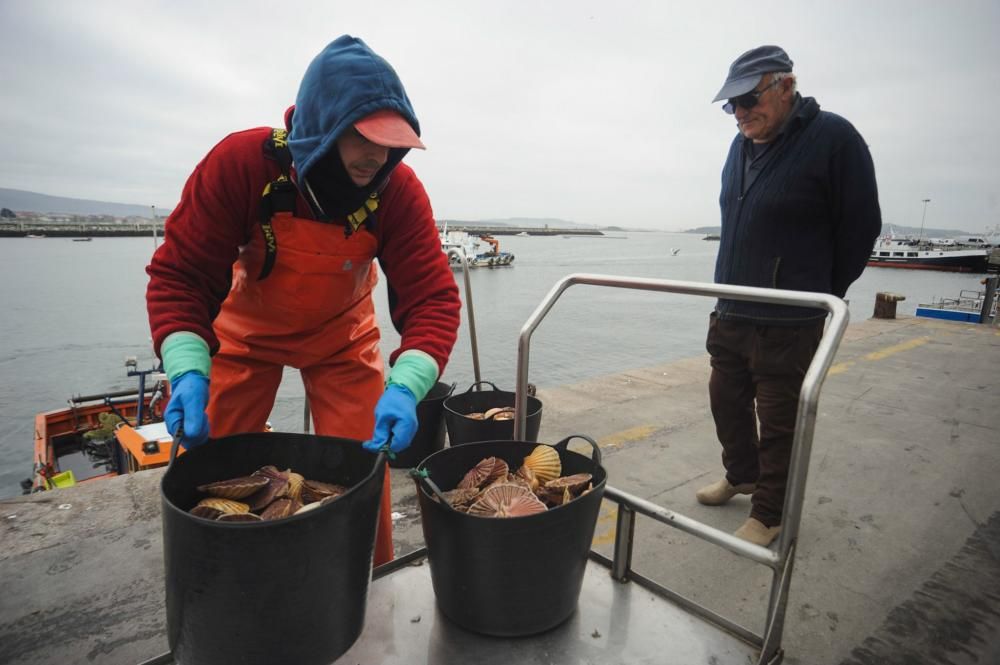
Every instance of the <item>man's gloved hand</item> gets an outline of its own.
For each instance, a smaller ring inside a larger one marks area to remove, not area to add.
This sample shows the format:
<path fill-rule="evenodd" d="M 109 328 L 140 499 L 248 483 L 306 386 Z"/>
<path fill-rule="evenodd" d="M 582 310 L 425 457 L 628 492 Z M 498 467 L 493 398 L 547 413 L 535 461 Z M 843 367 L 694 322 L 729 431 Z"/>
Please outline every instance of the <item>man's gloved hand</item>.
<path fill-rule="evenodd" d="M 363 447 L 370 452 L 377 453 L 391 437 L 390 450 L 396 454 L 409 446 L 417 430 L 418 424 L 416 412 L 417 400 L 409 389 L 399 384 L 389 384 L 375 407 L 375 426 L 372 440 L 364 442 Z"/>
<path fill-rule="evenodd" d="M 208 399 L 208 389 L 211 364 L 208 344 L 194 332 L 178 331 L 169 335 L 163 340 L 160 351 L 163 364 L 171 385 L 171 398 L 163 415 L 170 435 L 175 435 L 179 427 L 183 426 L 184 435 L 182 443 L 187 450 L 203 443 L 208 439 L 209 427 L 205 411 Z"/>
<path fill-rule="evenodd" d="M 183 424 L 183 438 L 181 442 L 185 449 L 190 449 L 202 444 L 208 439 L 209 425 L 205 411 L 207 406 L 209 381 L 207 377 L 197 371 L 192 370 L 184 373 L 171 383 L 171 397 L 165 410 L 164 417 L 168 431 L 173 436 Z"/>

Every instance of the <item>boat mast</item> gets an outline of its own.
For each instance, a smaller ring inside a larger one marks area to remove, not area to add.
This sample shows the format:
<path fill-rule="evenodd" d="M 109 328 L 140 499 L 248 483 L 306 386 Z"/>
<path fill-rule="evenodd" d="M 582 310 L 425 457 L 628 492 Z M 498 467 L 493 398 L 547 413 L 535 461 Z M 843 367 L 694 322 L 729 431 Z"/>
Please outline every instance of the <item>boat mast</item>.
<path fill-rule="evenodd" d="M 918 247 L 922 239 L 922 235 L 924 228 L 924 224 L 926 215 L 927 205 L 931 199 L 927 198 L 922 200 L 923 204 L 923 212 L 922 216 L 920 232 L 918 236 Z"/>

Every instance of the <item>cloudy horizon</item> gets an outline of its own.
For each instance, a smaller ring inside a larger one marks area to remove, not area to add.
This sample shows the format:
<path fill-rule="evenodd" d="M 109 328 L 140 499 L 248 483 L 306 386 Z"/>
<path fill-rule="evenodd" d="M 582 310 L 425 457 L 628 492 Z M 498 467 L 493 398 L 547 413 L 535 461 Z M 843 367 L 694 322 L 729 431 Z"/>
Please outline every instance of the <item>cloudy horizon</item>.
<path fill-rule="evenodd" d="M 228 133 L 255 126 L 280 125 L 307 64 L 330 40 L 345 32 L 362 38 L 397 69 L 416 110 L 428 151 L 412 151 L 406 159 L 426 186 L 438 219 L 556 218 L 587 224 L 670 230 L 719 225 L 718 178 L 736 124 L 710 101 L 722 84 L 730 62 L 744 50 L 766 43 L 782 44 L 794 61 L 801 92 L 852 122 L 869 143 L 875 163 L 884 223 L 918 227 L 927 198 L 926 227 L 984 232 L 1000 223 L 1000 168 L 993 154 L 1000 141 L 994 113 L 1000 58 L 1000 2 L 720 2 L 710 6 L 685 2 L 372 2 L 356 5 L 304 2 L 287 6 L 258 2 L 56 2 L 0 2 L 4 102 L 1 106 L 0 186 L 58 196 L 174 208 L 186 178 L 205 153 Z"/>

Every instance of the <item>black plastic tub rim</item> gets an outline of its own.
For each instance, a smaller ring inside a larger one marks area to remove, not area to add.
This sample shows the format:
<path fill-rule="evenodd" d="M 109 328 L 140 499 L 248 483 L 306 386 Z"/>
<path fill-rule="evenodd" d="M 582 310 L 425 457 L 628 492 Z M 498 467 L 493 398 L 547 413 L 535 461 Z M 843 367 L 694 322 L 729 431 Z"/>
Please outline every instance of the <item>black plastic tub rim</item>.
<path fill-rule="evenodd" d="M 412 470 L 410 474 L 417 482 L 422 492 L 431 500 L 437 500 L 447 510 L 471 518 L 492 520 L 501 519 L 506 521 L 540 519 L 554 511 L 570 505 L 587 494 L 596 490 L 607 482 L 607 474 L 604 470 L 604 478 L 594 485 L 593 481 L 594 471 L 599 468 L 603 470 L 601 463 L 602 456 L 598 444 L 590 436 L 579 434 L 572 434 L 555 444 L 540 443 L 527 441 L 519 442 L 504 440 L 473 442 L 465 445 L 503 444 L 518 443 L 533 444 L 537 446 L 548 446 L 560 451 L 583 456 L 582 454 L 568 449 L 569 441 L 574 438 L 582 438 L 592 445 L 592 454 L 591 461 L 593 462 L 591 488 L 568 503 L 549 508 L 545 511 L 529 515 L 501 518 L 470 514 L 466 512 L 458 511 L 445 500 L 443 493 L 429 476 L 424 465 L 434 455 L 448 452 L 447 448 L 437 452 L 427 458 L 416 468 Z"/>
<path fill-rule="evenodd" d="M 198 523 L 215 527 L 243 531 L 262 528 L 276 524 L 289 524 L 313 516 L 318 516 L 323 511 L 327 510 L 341 498 L 346 498 L 358 491 L 384 466 L 380 463 L 385 457 L 385 452 L 378 452 L 372 471 L 354 483 L 343 493 L 337 496 L 336 500 L 332 501 L 303 513 L 298 513 L 274 520 L 264 520 L 248 522 L 232 522 L 206 518 L 195 515 L 178 507 L 162 488 L 162 478 L 161 481 L 161 495 L 169 509 Z M 202 445 L 211 445 L 210 441 Z"/>

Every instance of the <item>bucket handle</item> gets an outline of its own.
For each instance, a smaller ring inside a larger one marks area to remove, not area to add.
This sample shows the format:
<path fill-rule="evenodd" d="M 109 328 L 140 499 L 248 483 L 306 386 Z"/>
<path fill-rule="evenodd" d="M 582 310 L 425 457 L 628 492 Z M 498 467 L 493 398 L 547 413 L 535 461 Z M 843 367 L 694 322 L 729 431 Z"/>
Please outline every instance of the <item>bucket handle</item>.
<path fill-rule="evenodd" d="M 496 385 L 489 381 L 481 380 L 473 383 L 463 394 L 466 394 L 470 392 L 475 388 L 477 389 L 477 392 L 482 391 L 478 388 L 483 384 L 487 384 L 490 385 L 493 391 L 499 391 Z"/>
<path fill-rule="evenodd" d="M 179 425 L 177 430 L 173 433 L 168 464 L 168 468 L 173 464 L 175 459 L 183 437 L 184 436 L 183 425 Z"/>
<path fill-rule="evenodd" d="M 449 511 L 457 512 L 444 495 L 438 486 L 430 479 L 426 469 L 420 469 L 414 468 L 408 473 L 418 485 L 423 485 L 425 489 L 435 496 L 436 496 L 440 503 L 444 505 Z"/>
<path fill-rule="evenodd" d="M 592 447 L 592 462 L 594 463 L 595 467 L 600 465 L 602 456 L 598 444 L 589 436 L 581 434 L 575 434 L 568 436 L 553 446 L 565 452 L 571 439 L 576 438 L 581 438 L 588 442 Z"/>

